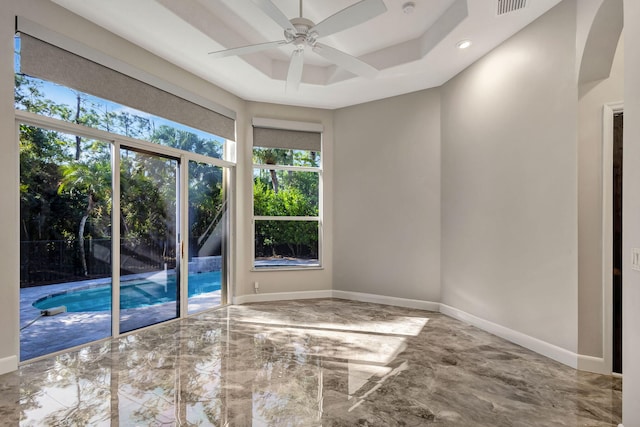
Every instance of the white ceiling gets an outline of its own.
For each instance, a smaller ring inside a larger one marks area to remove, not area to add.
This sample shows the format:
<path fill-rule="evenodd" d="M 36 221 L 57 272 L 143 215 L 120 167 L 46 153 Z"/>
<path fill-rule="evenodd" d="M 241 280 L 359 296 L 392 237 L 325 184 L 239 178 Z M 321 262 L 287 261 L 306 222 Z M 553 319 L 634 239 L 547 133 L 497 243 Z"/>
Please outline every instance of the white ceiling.
<path fill-rule="evenodd" d="M 363 24 L 321 39 L 322 43 L 356 56 L 381 70 L 375 79 L 366 79 L 337 68 L 312 52 L 306 52 L 302 84 L 297 92 L 284 91 L 291 45 L 240 57 L 212 58 L 208 52 L 251 44 L 284 39 L 282 29 L 249 0 L 53 0 L 54 2 L 173 63 L 247 100 L 324 108 L 338 108 L 441 85 L 561 1 L 559 0 L 527 0 L 525 8 L 497 16 L 497 0 L 414 0 L 415 8 L 412 14 L 405 14 L 401 8 L 407 0 L 383 0 L 388 11 Z M 316 23 L 357 2 L 357 0 L 304 0 L 303 16 Z M 299 0 L 271 0 L 289 18 L 299 17 Z M 456 44 L 463 39 L 472 40 L 472 46 L 465 50 L 456 49 Z"/>

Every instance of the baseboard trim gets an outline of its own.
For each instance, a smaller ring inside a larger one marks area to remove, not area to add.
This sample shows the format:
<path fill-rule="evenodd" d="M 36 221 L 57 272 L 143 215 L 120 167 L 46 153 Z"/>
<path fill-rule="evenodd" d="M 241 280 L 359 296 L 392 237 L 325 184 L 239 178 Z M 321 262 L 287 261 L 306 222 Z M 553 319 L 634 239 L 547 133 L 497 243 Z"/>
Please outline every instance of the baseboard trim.
<path fill-rule="evenodd" d="M 331 298 L 332 296 L 332 290 L 319 290 L 315 291 L 300 291 L 290 292 L 268 293 L 249 294 L 247 295 L 236 296 L 232 298 L 232 303 L 235 305 L 239 305 L 249 303 L 268 302 L 272 301 L 304 299 Z"/>
<path fill-rule="evenodd" d="M 394 297 L 365 293 L 337 290 L 319 290 L 315 291 L 303 291 L 244 295 L 233 297 L 232 303 L 238 305 L 242 304 L 286 300 L 325 298 L 334 298 L 410 308 L 439 312 L 519 345 L 544 356 L 557 361 L 575 369 L 604 374 L 612 374 L 605 369 L 604 359 L 585 355 L 580 355 L 555 345 L 481 318 L 456 308 L 440 303 L 428 301 Z"/>
<path fill-rule="evenodd" d="M 419 309 L 438 312 L 440 307 L 440 303 L 421 300 L 410 299 L 394 297 L 372 294 L 337 290 L 333 290 L 333 297 L 336 298 L 364 302 L 395 306 Z"/>
<path fill-rule="evenodd" d="M 596 357 L 585 355 L 578 355 L 578 369 L 582 371 L 586 371 L 595 373 L 599 374 L 610 375 L 612 374 L 611 367 L 607 368 L 604 358 L 600 357 Z"/>
<path fill-rule="evenodd" d="M 18 369 L 18 360 L 17 356 L 12 356 L 8 357 L 2 358 L 0 360 L 0 375 L 14 371 Z"/>
<path fill-rule="evenodd" d="M 237 305 L 249 303 L 303 299 L 328 298 L 335 298 L 388 305 L 419 309 L 438 312 L 440 304 L 434 302 L 385 296 L 373 294 L 346 291 L 332 290 L 319 290 L 317 291 L 303 291 L 272 293 L 256 294 L 250 294 L 233 297 L 232 303 Z"/>
<path fill-rule="evenodd" d="M 537 353 L 550 358 L 578 370 L 578 355 L 570 351 L 549 343 L 522 333 L 489 321 L 450 306 L 444 304 L 440 304 L 440 312 L 444 314 L 467 323 L 533 351 Z"/>

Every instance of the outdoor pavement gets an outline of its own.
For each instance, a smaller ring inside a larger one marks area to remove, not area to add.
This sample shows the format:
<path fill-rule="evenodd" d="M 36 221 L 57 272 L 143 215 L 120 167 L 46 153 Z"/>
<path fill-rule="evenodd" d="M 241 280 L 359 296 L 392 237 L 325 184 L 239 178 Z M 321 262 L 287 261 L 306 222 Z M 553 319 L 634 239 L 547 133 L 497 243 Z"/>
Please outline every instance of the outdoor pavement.
<path fill-rule="evenodd" d="M 33 302 L 45 296 L 74 289 L 106 284 L 110 284 L 110 279 L 101 279 L 26 288 L 20 289 L 20 328 L 20 344 L 21 362 L 40 356 L 111 336 L 111 311 L 75 312 L 67 312 L 51 316 L 40 316 L 40 310 L 32 306 Z M 176 316 L 176 302 L 172 302 L 145 307 L 122 310 L 120 324 L 122 331 L 129 331 L 177 317 Z M 219 306 L 221 302 L 221 291 L 210 292 L 189 298 L 189 314 Z M 31 325 L 27 326 L 32 321 Z"/>

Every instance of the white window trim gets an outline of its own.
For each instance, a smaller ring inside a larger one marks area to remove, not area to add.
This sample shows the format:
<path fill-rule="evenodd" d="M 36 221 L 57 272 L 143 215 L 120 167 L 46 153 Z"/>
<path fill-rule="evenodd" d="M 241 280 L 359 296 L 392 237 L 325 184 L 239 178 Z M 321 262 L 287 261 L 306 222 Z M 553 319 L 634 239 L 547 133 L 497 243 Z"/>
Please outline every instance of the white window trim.
<path fill-rule="evenodd" d="M 323 164 L 324 160 L 323 145 L 321 141 L 320 167 L 311 167 L 288 165 L 278 165 L 252 164 L 251 172 L 255 169 L 278 170 L 304 172 L 317 172 L 319 177 L 318 190 L 318 216 L 299 217 L 295 216 L 256 216 L 254 212 L 253 177 L 251 181 L 251 248 L 250 271 L 255 272 L 268 272 L 324 270 L 323 258 L 324 248 L 323 242 L 324 230 L 323 223 L 324 203 L 323 180 Z M 314 265 L 259 267 L 255 267 L 255 220 L 286 221 L 318 221 L 318 264 Z M 323 124 L 315 123 L 255 117 L 252 120 L 252 126 L 257 127 L 320 133 L 322 139 L 324 128 Z M 251 141 L 251 154 L 253 159 L 253 141 Z"/>
<path fill-rule="evenodd" d="M 282 165 L 260 164 L 253 164 L 253 169 L 274 170 L 279 170 L 299 172 L 315 172 L 319 173 L 323 170 L 319 167 L 294 166 Z"/>
<path fill-rule="evenodd" d="M 254 117 L 251 124 L 255 127 L 278 129 L 296 131 L 323 133 L 324 129 L 324 125 L 317 123 L 283 120 L 266 118 Z"/>
<path fill-rule="evenodd" d="M 99 139 L 108 142 L 119 141 L 122 145 L 143 150 L 153 150 L 154 152 L 175 158 L 180 158 L 186 151 L 150 142 L 120 135 L 70 122 L 65 122 L 57 119 L 44 116 L 22 110 L 15 110 L 15 115 L 16 121 L 31 125 L 45 128 L 64 133 L 75 135 L 82 137 Z M 231 168 L 237 166 L 234 162 L 189 152 L 189 159 L 218 166 Z"/>
<path fill-rule="evenodd" d="M 322 217 L 318 216 L 254 216 L 253 218 L 254 220 L 277 221 L 320 221 Z"/>

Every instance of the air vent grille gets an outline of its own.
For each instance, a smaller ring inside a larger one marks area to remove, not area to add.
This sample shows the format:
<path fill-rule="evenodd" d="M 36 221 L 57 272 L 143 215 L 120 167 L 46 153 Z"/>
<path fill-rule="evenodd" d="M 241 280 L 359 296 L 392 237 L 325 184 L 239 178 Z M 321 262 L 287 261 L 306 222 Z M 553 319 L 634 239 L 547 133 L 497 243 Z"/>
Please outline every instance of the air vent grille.
<path fill-rule="evenodd" d="M 497 15 L 501 15 L 515 11 L 526 7 L 527 0 L 498 0 L 497 5 Z"/>

